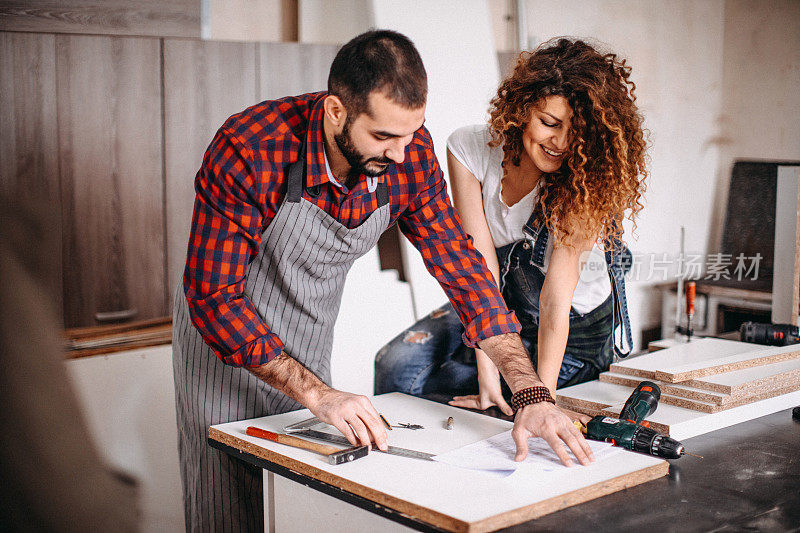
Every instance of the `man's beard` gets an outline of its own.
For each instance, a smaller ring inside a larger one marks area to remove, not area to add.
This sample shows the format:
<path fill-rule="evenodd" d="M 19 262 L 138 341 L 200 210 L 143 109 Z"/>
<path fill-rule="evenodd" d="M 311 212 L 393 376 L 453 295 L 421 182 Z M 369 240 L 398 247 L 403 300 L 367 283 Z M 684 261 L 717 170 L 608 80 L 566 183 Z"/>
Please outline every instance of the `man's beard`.
<path fill-rule="evenodd" d="M 357 150 L 350 136 L 350 121 L 346 120 L 345 124 L 341 133 L 334 135 L 334 139 L 340 151 L 347 161 L 350 167 L 348 178 L 353 179 L 362 174 L 369 177 L 377 177 L 383 175 L 387 171 L 388 165 L 393 162 L 390 158 L 378 157 L 367 158 Z M 367 168 L 370 163 L 377 164 L 377 168 Z"/>

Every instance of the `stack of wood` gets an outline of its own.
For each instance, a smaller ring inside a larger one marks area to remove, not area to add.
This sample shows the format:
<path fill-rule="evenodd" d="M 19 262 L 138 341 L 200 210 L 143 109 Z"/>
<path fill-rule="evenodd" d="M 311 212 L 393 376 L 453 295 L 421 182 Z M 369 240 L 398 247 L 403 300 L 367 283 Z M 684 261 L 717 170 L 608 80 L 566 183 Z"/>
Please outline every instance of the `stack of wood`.
<path fill-rule="evenodd" d="M 657 411 L 648 418 L 652 428 L 678 439 L 687 438 L 768 414 L 800 403 L 800 345 L 781 347 L 770 347 L 720 339 L 704 338 L 612 364 L 610 370 L 599 375 L 600 379 L 560 390 L 558 394 L 559 406 L 592 416 L 601 415 L 616 416 L 637 384 L 645 380 L 654 381 L 661 388 L 661 398 Z"/>
<path fill-rule="evenodd" d="M 154 319 L 119 324 L 67 329 L 64 333 L 66 357 L 70 359 L 97 355 L 172 343 L 172 321 L 170 317 L 163 317 Z"/>

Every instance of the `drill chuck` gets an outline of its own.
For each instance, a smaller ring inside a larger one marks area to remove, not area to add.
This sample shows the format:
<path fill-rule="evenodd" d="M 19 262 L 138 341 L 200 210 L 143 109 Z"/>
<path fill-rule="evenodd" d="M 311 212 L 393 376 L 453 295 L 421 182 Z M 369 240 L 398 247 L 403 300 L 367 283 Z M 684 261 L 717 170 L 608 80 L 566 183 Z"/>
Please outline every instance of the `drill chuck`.
<path fill-rule="evenodd" d="M 684 451 L 683 445 L 679 442 L 671 438 L 661 434 L 650 428 L 638 426 L 630 442 L 630 449 L 637 452 L 644 453 L 668 459 L 676 459 L 682 456 Z"/>

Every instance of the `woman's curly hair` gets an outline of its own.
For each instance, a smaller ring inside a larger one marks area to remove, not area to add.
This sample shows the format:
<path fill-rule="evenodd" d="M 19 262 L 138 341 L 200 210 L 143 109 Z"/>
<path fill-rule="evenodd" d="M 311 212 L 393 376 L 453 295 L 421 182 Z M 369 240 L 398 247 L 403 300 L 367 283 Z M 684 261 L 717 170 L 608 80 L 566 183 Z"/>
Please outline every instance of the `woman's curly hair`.
<path fill-rule="evenodd" d="M 608 246 L 612 238 L 621 239 L 622 230 L 621 221 L 629 209 L 632 221 L 642 208 L 641 198 L 644 191 L 646 143 L 642 126 L 643 120 L 635 104 L 635 83 L 629 79 L 631 68 L 614 54 L 601 54 L 586 42 L 561 37 L 544 43 L 532 52 L 522 52 L 511 75 L 503 81 L 491 103 L 490 110 L 491 146 L 503 145 L 503 166 L 519 165 L 524 148 L 522 141 L 523 132 L 531 119 L 533 110 L 546 96 L 557 95 L 565 97 L 573 112 L 569 148 L 559 172 L 543 174 L 540 184 L 540 192 L 535 210 L 539 223 L 545 223 L 559 242 L 572 243 L 573 233 L 585 239 L 596 234 Z"/>

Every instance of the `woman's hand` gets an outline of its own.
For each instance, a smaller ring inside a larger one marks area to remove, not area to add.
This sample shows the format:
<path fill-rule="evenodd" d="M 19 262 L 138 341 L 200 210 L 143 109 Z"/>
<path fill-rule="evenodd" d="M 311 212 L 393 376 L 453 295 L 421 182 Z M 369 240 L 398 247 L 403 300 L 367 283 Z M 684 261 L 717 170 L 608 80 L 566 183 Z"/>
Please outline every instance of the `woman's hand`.
<path fill-rule="evenodd" d="M 509 416 L 513 415 L 513 411 L 503 397 L 501 388 L 500 375 L 497 368 L 483 351 L 476 349 L 478 373 L 479 394 L 475 395 L 459 396 L 454 397 L 449 403 L 449 405 L 473 409 L 484 410 L 496 405 L 503 413 Z"/>

